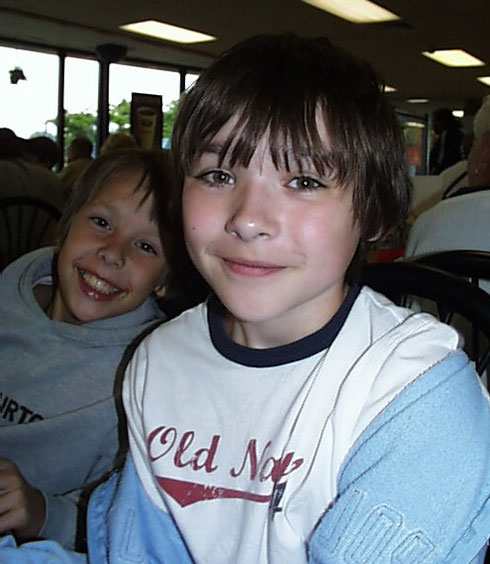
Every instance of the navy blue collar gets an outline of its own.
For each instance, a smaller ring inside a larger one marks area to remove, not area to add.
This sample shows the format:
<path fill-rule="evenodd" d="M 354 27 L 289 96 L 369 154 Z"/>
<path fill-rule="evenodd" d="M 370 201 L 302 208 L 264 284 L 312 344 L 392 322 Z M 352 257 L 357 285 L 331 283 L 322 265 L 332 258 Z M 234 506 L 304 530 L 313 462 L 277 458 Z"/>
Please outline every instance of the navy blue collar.
<path fill-rule="evenodd" d="M 252 367 L 269 367 L 286 364 L 301 360 L 328 348 L 334 340 L 342 327 L 361 289 L 355 283 L 349 290 L 340 308 L 326 325 L 314 333 L 294 342 L 284 345 L 267 349 L 256 349 L 240 345 L 230 339 L 226 333 L 224 326 L 224 309 L 217 297 L 213 295 L 208 302 L 208 323 L 211 339 L 218 352 L 226 358 L 241 365 Z"/>

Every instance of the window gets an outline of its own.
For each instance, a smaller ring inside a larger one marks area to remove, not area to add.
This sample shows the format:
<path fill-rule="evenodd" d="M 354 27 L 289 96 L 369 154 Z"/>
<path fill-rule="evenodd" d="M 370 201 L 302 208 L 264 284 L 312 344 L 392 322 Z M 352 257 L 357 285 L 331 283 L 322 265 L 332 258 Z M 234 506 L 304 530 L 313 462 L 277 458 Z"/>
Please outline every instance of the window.
<path fill-rule="evenodd" d="M 59 55 L 55 54 L 0 46 L 0 126 L 12 129 L 19 137 L 28 138 L 32 136 L 46 135 L 57 141 L 59 65 Z M 130 131 L 130 105 L 133 92 L 162 96 L 163 123 L 162 146 L 168 147 L 180 95 L 180 72 L 126 64 L 111 64 L 109 72 L 109 132 Z M 64 101 L 65 119 L 64 144 L 66 150 L 75 136 L 86 136 L 96 145 L 99 77 L 99 63 L 94 59 L 66 56 L 65 61 Z M 199 76 L 196 72 L 185 74 L 185 88 L 189 87 Z M 9 79 L 12 74 L 16 82 Z"/>
<path fill-rule="evenodd" d="M 27 138 L 40 135 L 46 135 L 56 140 L 57 128 L 53 120 L 57 117 L 59 64 L 58 55 L 0 46 L 0 98 L 2 102 L 0 106 L 0 127 L 6 127 L 11 129 L 20 137 Z M 16 69 L 21 70 L 25 80 L 20 78 L 16 84 L 11 83 L 10 73 Z"/>
<path fill-rule="evenodd" d="M 186 73 L 185 80 L 185 87 L 186 91 L 190 86 L 192 86 L 199 76 L 199 74 L 190 73 Z"/>
<path fill-rule="evenodd" d="M 180 76 L 178 72 L 140 67 L 131 65 L 117 64 L 111 64 L 109 74 L 109 91 L 110 121 L 109 128 L 110 132 L 124 130 L 129 131 L 130 123 L 130 105 L 132 92 L 161 95 L 164 115 L 167 110 L 172 108 L 172 103 L 179 98 L 179 92 Z M 162 146 L 168 146 L 168 136 L 163 133 Z M 164 117 L 164 130 L 165 132 L 165 115 Z"/>
<path fill-rule="evenodd" d="M 64 142 L 65 152 L 74 138 L 80 136 L 88 137 L 95 146 L 96 140 L 98 96 L 98 80 L 99 64 L 93 60 L 70 57 L 65 58 L 65 88 L 64 97 L 65 119 L 65 138 Z"/>

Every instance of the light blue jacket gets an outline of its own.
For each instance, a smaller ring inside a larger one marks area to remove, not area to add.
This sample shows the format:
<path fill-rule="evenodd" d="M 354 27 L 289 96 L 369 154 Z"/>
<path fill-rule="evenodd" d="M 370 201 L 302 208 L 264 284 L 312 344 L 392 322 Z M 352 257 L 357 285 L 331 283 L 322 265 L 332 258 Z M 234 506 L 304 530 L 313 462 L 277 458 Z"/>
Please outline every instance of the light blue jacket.
<path fill-rule="evenodd" d="M 490 412 L 489 401 L 464 353 L 457 351 L 406 388 L 368 427 L 353 446 L 338 475 L 338 496 L 319 524 L 308 547 L 309 562 L 334 564 L 349 563 L 382 564 L 387 563 L 462 564 L 483 562 L 487 539 L 490 535 Z M 131 564 L 193 562 L 184 542 L 170 516 L 160 511 L 146 496 L 129 457 L 122 473 L 114 475 L 95 491 L 90 501 L 88 531 L 90 563 Z M 63 551 L 52 542 L 32 543 L 16 549 L 11 538 L 5 538 L 0 553 L 0 563 L 85 563 L 85 556 Z"/>

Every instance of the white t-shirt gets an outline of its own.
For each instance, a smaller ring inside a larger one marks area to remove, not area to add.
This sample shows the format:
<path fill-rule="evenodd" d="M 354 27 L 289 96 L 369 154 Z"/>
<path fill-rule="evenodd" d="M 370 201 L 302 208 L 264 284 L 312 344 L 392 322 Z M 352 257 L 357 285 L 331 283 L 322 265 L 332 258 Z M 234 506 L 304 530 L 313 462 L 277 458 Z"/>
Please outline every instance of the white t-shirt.
<path fill-rule="evenodd" d="M 326 327 L 299 342 L 269 350 L 246 349 L 228 340 L 213 306 L 201 305 L 159 328 L 141 344 L 128 370 L 124 393 L 129 425 L 131 451 L 142 486 L 158 508 L 172 515 L 195 561 L 205 563 L 307 562 L 306 546 L 317 523 L 336 497 L 337 474 L 351 446 L 367 426 L 401 390 L 458 346 L 458 333 L 427 315 L 396 307 L 384 297 L 365 287 L 358 296 L 353 288 L 341 309 Z"/>

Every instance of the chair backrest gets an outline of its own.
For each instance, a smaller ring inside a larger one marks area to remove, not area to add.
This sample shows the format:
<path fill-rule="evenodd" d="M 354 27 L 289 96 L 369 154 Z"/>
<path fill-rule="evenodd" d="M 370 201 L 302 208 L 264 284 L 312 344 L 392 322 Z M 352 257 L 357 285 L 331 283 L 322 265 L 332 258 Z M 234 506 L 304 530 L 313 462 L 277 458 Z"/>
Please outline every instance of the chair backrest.
<path fill-rule="evenodd" d="M 61 212 L 53 205 L 48 202 L 28 196 L 20 196 L 0 198 L 0 271 L 17 258 L 28 252 L 44 246 L 55 244 L 57 227 Z"/>
<path fill-rule="evenodd" d="M 490 281 L 490 252 L 475 250 L 456 250 L 452 251 L 448 251 L 433 253 L 410 259 L 410 262 L 414 262 L 434 267 L 468 279 L 474 284 L 480 286 L 480 281 Z"/>
<path fill-rule="evenodd" d="M 487 340 L 484 347 L 477 347 L 478 342 L 465 342 L 465 350 L 475 363 L 477 372 L 482 375 L 490 361 L 490 295 L 462 278 L 435 268 L 413 262 L 394 262 L 392 263 L 371 263 L 364 266 L 361 275 L 361 282 L 382 293 L 398 304 L 404 306 L 410 303 L 410 298 L 423 298 L 432 302 L 437 305 L 437 313 L 441 321 L 448 324 L 452 324 L 454 314 L 458 314 L 470 323 L 478 338 L 481 332 Z"/>
<path fill-rule="evenodd" d="M 477 250 L 453 250 L 433 253 L 411 259 L 411 261 L 440 269 L 462 277 L 468 280 L 473 284 L 481 288 L 490 294 L 490 252 Z M 473 348 L 473 357 L 478 358 L 480 345 L 485 344 L 481 342 L 478 328 L 473 324 L 469 331 L 465 326 L 459 327 L 464 334 L 468 334 L 471 330 L 471 341 Z"/>

